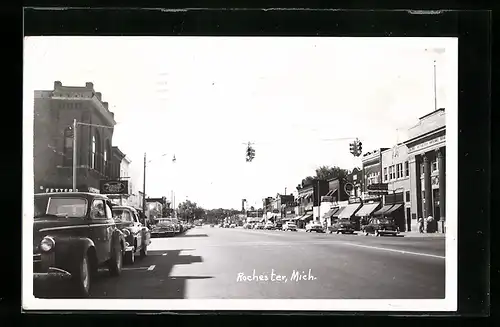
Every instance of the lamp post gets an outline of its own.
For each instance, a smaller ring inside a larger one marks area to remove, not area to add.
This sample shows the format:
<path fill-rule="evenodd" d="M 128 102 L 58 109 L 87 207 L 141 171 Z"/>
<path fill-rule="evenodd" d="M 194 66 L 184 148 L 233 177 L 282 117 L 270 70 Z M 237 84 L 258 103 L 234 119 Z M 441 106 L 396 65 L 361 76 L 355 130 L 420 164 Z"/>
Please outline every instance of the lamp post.
<path fill-rule="evenodd" d="M 76 163 L 77 159 L 77 127 L 80 125 L 94 127 L 106 128 L 111 129 L 115 129 L 113 128 L 115 127 L 102 125 L 85 123 L 81 122 L 77 122 L 75 118 L 73 121 L 73 153 L 72 174 L 72 186 L 73 192 L 76 192 L 77 174 L 77 167 Z"/>

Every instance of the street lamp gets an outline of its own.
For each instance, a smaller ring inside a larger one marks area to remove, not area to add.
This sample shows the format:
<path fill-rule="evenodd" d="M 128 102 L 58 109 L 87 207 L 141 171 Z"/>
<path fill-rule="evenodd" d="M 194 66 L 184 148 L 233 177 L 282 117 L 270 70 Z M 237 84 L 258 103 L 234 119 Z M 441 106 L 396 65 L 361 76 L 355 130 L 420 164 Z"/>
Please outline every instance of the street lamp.
<path fill-rule="evenodd" d="M 76 192 L 77 174 L 77 168 L 76 164 L 77 158 L 77 153 L 76 149 L 77 143 L 77 126 L 82 125 L 84 126 L 97 127 L 112 129 L 115 127 L 102 125 L 85 123 L 81 122 L 77 122 L 75 118 L 73 121 L 73 153 L 72 174 L 72 186 L 73 192 Z"/>

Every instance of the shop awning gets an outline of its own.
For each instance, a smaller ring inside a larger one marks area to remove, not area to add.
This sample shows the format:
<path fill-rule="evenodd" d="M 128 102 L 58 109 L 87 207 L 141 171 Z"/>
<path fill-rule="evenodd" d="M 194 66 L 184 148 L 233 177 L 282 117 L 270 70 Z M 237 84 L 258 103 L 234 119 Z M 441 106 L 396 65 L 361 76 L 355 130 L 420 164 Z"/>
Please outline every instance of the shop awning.
<path fill-rule="evenodd" d="M 372 203 L 364 204 L 355 215 L 357 217 L 363 217 L 371 215 L 379 205 L 380 203 L 378 202 L 376 203 Z"/>
<path fill-rule="evenodd" d="M 351 204 L 347 205 L 343 211 L 339 214 L 338 218 L 342 219 L 343 218 L 351 218 L 361 205 L 360 203 L 354 203 L 356 204 Z"/>
<path fill-rule="evenodd" d="M 314 214 L 307 214 L 303 216 L 299 219 L 302 221 L 306 221 L 311 219 L 313 215 Z"/>
<path fill-rule="evenodd" d="M 336 218 L 340 217 L 339 216 L 346 207 L 340 207 L 333 215 L 332 213 L 332 217 Z"/>
<path fill-rule="evenodd" d="M 309 190 L 309 191 L 303 193 L 298 196 L 298 199 L 306 198 L 309 197 L 313 195 L 313 190 Z"/>
<path fill-rule="evenodd" d="M 401 205 L 403 204 L 396 204 L 394 205 L 388 210 L 383 214 L 385 215 L 390 215 L 403 206 Z"/>
<path fill-rule="evenodd" d="M 326 218 L 330 218 L 340 209 L 337 207 L 335 208 L 333 208 L 329 210 L 329 211 L 324 214 L 322 218 L 324 219 Z"/>
<path fill-rule="evenodd" d="M 325 195 L 328 196 L 333 196 L 337 191 L 337 189 L 333 189 L 335 190 L 331 190 Z"/>
<path fill-rule="evenodd" d="M 391 203 L 390 205 L 386 205 L 382 207 L 382 208 L 372 214 L 375 216 L 378 216 L 383 215 L 391 208 L 392 208 L 393 205 Z"/>

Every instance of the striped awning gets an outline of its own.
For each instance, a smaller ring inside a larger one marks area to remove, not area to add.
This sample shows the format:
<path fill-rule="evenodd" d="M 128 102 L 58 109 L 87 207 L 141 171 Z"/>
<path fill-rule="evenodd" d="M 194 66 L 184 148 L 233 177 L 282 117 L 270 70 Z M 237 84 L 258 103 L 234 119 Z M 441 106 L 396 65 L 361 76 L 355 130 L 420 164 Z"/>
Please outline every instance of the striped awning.
<path fill-rule="evenodd" d="M 333 189 L 335 190 L 331 190 L 324 196 L 332 196 L 336 193 L 338 189 Z"/>
<path fill-rule="evenodd" d="M 301 217 L 300 218 L 301 221 L 306 221 L 311 219 L 313 215 L 314 214 L 307 214 Z"/>
<path fill-rule="evenodd" d="M 346 207 L 340 207 L 333 215 L 332 213 L 332 217 L 336 218 L 340 217 L 339 216 Z"/>
<path fill-rule="evenodd" d="M 385 215 L 390 215 L 403 206 L 401 205 L 403 204 L 396 204 L 394 205 L 388 210 L 383 214 Z"/>
<path fill-rule="evenodd" d="M 350 204 L 344 208 L 344 210 L 340 213 L 338 217 L 342 219 L 343 218 L 351 218 L 356 212 L 361 205 L 360 203 L 353 203 L 355 204 Z"/>
<path fill-rule="evenodd" d="M 323 219 L 332 217 L 339 209 L 338 207 L 331 209 L 323 215 Z"/>
<path fill-rule="evenodd" d="M 355 216 L 358 217 L 365 217 L 371 215 L 380 204 L 379 202 L 375 202 L 377 203 L 372 203 L 364 204 L 358 211 Z"/>
<path fill-rule="evenodd" d="M 374 216 L 378 216 L 383 215 L 391 208 L 392 208 L 393 205 L 391 203 L 390 205 L 386 205 L 384 206 L 380 209 L 373 213 Z"/>

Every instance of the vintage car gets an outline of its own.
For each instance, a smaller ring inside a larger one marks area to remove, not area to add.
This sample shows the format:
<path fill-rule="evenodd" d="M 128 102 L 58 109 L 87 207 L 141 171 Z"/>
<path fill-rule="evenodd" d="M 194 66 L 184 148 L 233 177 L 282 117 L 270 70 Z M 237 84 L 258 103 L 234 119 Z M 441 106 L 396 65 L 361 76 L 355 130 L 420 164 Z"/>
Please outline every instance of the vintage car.
<path fill-rule="evenodd" d="M 128 251 L 125 252 L 124 257 L 124 262 L 127 264 L 132 264 L 135 260 L 135 254 L 139 253 L 141 257 L 147 256 L 147 247 L 151 242 L 150 238 L 151 234 L 148 228 L 141 223 L 137 212 L 133 207 L 125 206 L 115 206 L 112 207 L 112 212 L 117 226 L 124 234 Z"/>
<path fill-rule="evenodd" d="M 176 234 L 181 233 L 183 232 L 181 223 L 179 221 L 177 218 L 171 218 L 171 221 L 174 227 L 175 231 Z"/>
<path fill-rule="evenodd" d="M 282 230 L 285 231 L 297 231 L 297 225 L 295 223 L 291 222 L 285 222 L 282 226 Z"/>
<path fill-rule="evenodd" d="M 318 233 L 323 233 L 325 232 L 324 228 L 320 223 L 314 222 L 311 221 L 311 222 L 306 225 L 306 232 L 312 232 L 314 231 Z"/>
<path fill-rule="evenodd" d="M 230 226 L 230 228 L 236 228 L 236 224 L 235 223 L 231 223 Z"/>
<path fill-rule="evenodd" d="M 341 218 L 343 219 L 338 219 L 334 221 L 333 222 L 329 229 L 330 235 L 334 232 L 337 234 L 352 234 L 355 232 L 355 228 L 354 224 L 350 219 L 346 218 Z"/>
<path fill-rule="evenodd" d="M 159 236 L 174 236 L 176 233 L 176 229 L 171 219 L 172 218 L 159 218 L 155 220 L 156 224 L 152 227 L 151 231 L 151 235 L 152 237 Z"/>
<path fill-rule="evenodd" d="M 256 229 L 264 229 L 264 223 L 259 222 L 255 224 L 253 228 Z"/>
<path fill-rule="evenodd" d="M 399 229 L 396 225 L 393 219 L 389 218 L 382 218 L 378 217 L 376 218 L 372 218 L 367 225 L 362 226 L 361 230 L 366 235 L 375 234 L 376 236 L 391 235 L 395 236 L 399 234 Z"/>
<path fill-rule="evenodd" d="M 112 276 L 121 275 L 123 255 L 127 249 L 123 234 L 117 227 L 112 215 L 111 203 L 107 197 L 99 194 L 78 192 L 63 192 L 59 193 L 34 194 L 33 253 L 33 269 L 34 291 L 45 286 L 52 281 L 61 282 L 69 282 L 69 288 L 65 288 L 78 297 L 85 297 L 89 296 L 93 280 L 100 266 L 106 266 Z M 63 288 L 57 286 L 53 289 Z"/>
<path fill-rule="evenodd" d="M 274 230 L 275 228 L 274 224 L 270 221 L 266 222 L 266 223 L 264 227 L 264 229 L 269 230 Z"/>

